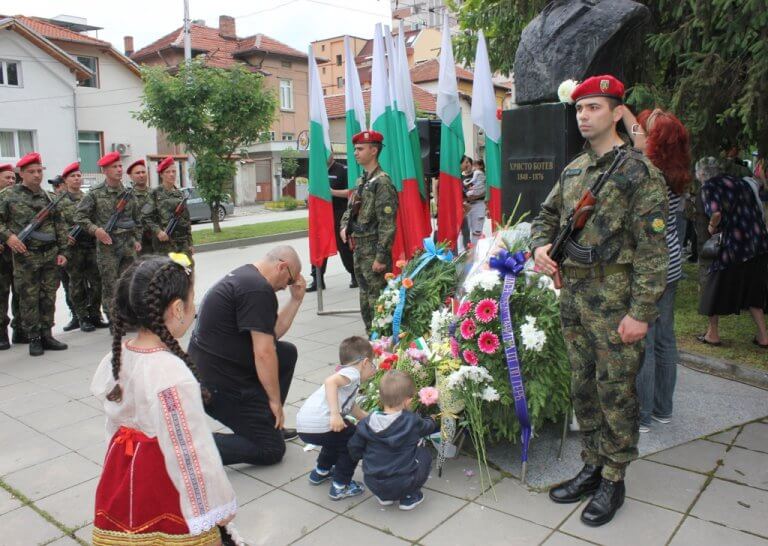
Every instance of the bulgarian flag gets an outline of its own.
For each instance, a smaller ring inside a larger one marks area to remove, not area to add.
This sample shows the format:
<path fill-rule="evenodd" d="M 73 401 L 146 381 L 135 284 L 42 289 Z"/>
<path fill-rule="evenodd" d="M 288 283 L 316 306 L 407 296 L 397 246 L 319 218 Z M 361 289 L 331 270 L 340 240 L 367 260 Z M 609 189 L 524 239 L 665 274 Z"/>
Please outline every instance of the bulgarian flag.
<path fill-rule="evenodd" d="M 454 57 L 452 49 L 448 16 L 446 11 L 443 22 L 442 41 L 439 62 L 437 113 L 441 123 L 438 199 L 438 241 L 448 243 L 453 249 L 455 247 L 463 216 L 463 197 L 460 174 L 460 161 L 464 151 L 464 142 Z"/>
<path fill-rule="evenodd" d="M 384 145 L 379 158 L 379 163 L 381 167 L 390 177 L 398 192 L 401 190 L 397 153 L 398 148 L 395 128 L 391 105 L 390 90 L 387 71 L 387 64 L 384 46 L 382 24 L 378 23 L 375 27 L 371 78 L 370 115 L 371 128 L 384 136 Z"/>
<path fill-rule="evenodd" d="M 310 262 L 319 268 L 326 258 L 335 254 L 337 250 L 334 229 L 334 220 L 327 163 L 332 152 L 330 144 L 328 119 L 318 69 L 311 46 L 309 52 L 309 69 L 310 73 L 309 90 L 310 139 L 309 154 L 309 174 L 308 189 Z"/>
<path fill-rule="evenodd" d="M 486 198 L 494 232 L 501 221 L 501 167 L 500 144 L 500 123 L 497 117 L 497 105 L 485 38 L 481 29 L 478 36 L 472 97 L 471 116 L 473 121 L 485 134 L 485 159 L 487 184 L 486 189 Z"/>
<path fill-rule="evenodd" d="M 352 137 L 366 128 L 365 106 L 358 72 L 354 60 L 354 54 L 350 45 L 350 37 L 345 35 L 344 40 L 345 59 L 345 100 L 346 122 L 346 147 L 348 178 L 348 189 L 354 189 L 356 181 L 361 175 L 362 170 L 354 157 L 354 146 L 352 142 Z"/>

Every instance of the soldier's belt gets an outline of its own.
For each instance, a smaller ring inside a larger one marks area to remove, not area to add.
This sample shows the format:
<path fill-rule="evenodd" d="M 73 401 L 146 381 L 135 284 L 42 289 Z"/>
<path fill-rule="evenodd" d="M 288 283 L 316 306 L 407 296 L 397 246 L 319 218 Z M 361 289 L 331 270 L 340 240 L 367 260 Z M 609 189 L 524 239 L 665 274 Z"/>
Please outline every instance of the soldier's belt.
<path fill-rule="evenodd" d="M 601 279 L 607 276 L 623 273 L 629 273 L 631 268 L 629 264 L 609 264 L 583 268 L 579 267 L 562 267 L 562 276 L 569 279 L 579 280 L 584 279 Z"/>
<path fill-rule="evenodd" d="M 32 231 L 29 235 L 30 239 L 44 243 L 52 243 L 56 241 L 55 235 L 38 231 Z"/>
<path fill-rule="evenodd" d="M 116 228 L 128 230 L 135 228 L 136 224 L 133 220 L 119 220 L 115 223 Z"/>

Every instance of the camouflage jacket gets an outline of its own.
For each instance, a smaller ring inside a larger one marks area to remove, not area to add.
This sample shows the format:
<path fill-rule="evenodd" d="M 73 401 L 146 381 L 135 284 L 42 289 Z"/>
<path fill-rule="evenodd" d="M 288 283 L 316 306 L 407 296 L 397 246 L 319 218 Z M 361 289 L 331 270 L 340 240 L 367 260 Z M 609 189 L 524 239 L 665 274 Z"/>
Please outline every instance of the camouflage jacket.
<path fill-rule="evenodd" d="M 113 188 L 104 183 L 97 186 L 87 193 L 76 208 L 75 220 L 88 234 L 93 235 L 97 229 L 105 226 L 113 213 L 119 200 L 126 188 L 122 184 Z M 131 196 L 126 207 L 120 216 L 120 222 L 130 226 L 131 222 L 133 227 L 115 227 L 111 236 L 131 235 L 136 241 L 140 241 L 142 231 L 140 213 L 135 196 Z"/>
<path fill-rule="evenodd" d="M 138 208 L 139 208 L 142 225 L 142 230 L 145 235 L 152 233 L 149 227 L 145 222 L 142 212 L 145 206 L 149 203 L 151 195 L 151 191 L 149 186 L 142 190 L 139 189 L 134 186 L 134 195 L 136 198 Z"/>
<path fill-rule="evenodd" d="M 85 196 L 84 192 L 81 191 L 76 194 L 69 192 L 67 194 L 62 200 L 59 205 L 61 210 L 65 225 L 68 232 L 74 227 L 80 225 L 75 221 L 76 211 L 78 206 Z M 95 239 L 83 230 L 77 238 L 78 244 L 89 245 L 95 244 Z"/>
<path fill-rule="evenodd" d="M 656 302 L 664 290 L 669 259 L 665 236 L 668 205 L 666 184 L 662 175 L 638 149 L 628 148 L 629 158 L 606 183 L 598 196 L 594 212 L 579 235 L 578 244 L 595 248 L 599 265 L 626 264 L 631 267 L 630 284 L 631 297 L 629 314 L 637 320 L 650 322 L 657 316 Z M 610 165 L 616 154 L 612 151 L 598 158 L 592 149 L 574 159 L 565 169 L 543 204 L 541 211 L 532 224 L 531 245 L 533 249 L 552 242 L 573 208 L 585 192 Z M 587 267 L 566 258 L 563 266 Z"/>
<path fill-rule="evenodd" d="M 17 184 L 3 190 L 0 194 L 0 242 L 5 243 L 12 234 L 18 235 L 33 219 L 37 213 L 44 209 L 56 196 L 42 189 L 37 192 L 33 192 L 22 184 Z M 58 247 L 59 254 L 66 255 L 67 245 L 66 226 L 61 212 L 60 205 L 57 205 L 48 217 L 36 231 L 44 237 L 52 238 L 51 242 L 55 243 Z M 41 241 L 30 237 L 25 244 L 31 250 L 50 246 L 50 242 Z"/>
<path fill-rule="evenodd" d="M 161 185 L 151 190 L 148 202 L 142 209 L 142 220 L 145 226 L 156 236 L 160 231 L 164 231 L 173 217 L 175 209 L 184 198 L 182 191 L 175 187 L 168 191 Z M 185 206 L 171 238 L 176 241 L 185 241 L 192 246 L 191 220 L 188 208 Z"/>

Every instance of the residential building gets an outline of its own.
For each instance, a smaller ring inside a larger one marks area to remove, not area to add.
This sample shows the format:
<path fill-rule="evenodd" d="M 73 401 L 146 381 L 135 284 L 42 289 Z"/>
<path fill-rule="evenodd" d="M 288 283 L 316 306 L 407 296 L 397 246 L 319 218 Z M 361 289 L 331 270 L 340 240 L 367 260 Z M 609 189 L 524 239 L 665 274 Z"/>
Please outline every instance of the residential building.
<path fill-rule="evenodd" d="M 436 28 L 441 28 L 443 24 L 443 16 L 448 8 L 446 0 L 390 0 L 392 17 L 393 22 L 399 21 L 403 21 L 407 29 Z M 449 23 L 451 27 L 456 26 L 456 20 L 449 10 Z"/>
<path fill-rule="evenodd" d="M 221 14 L 218 28 L 206 26 L 203 21 L 193 21 L 190 29 L 192 56 L 203 59 L 211 67 L 229 68 L 238 64 L 264 76 L 266 88 L 273 90 L 279 99 L 279 108 L 274 124 L 262 142 L 250 146 L 238 161 L 238 171 L 231 188 L 236 205 L 274 199 L 281 195 L 284 184 L 281 174 L 281 153 L 288 148 L 297 148 L 297 138 L 308 129 L 308 55 L 264 34 L 237 37 L 235 18 Z M 146 65 L 163 66 L 173 71 L 183 62 L 184 54 L 183 27 L 179 27 L 138 51 L 126 51 L 135 62 Z M 161 135 L 157 142 L 160 153 L 183 153 L 181 147 L 169 145 Z M 126 49 L 133 46 L 133 40 L 130 36 L 126 38 Z"/>
<path fill-rule="evenodd" d="M 430 60 L 438 60 L 441 44 L 441 31 L 434 28 L 422 28 L 424 29 L 408 30 L 404 31 L 404 40 L 406 47 L 406 55 L 409 67 L 413 67 L 418 64 Z M 373 39 L 369 39 L 355 58 L 362 87 L 370 87 L 371 79 L 371 70 L 373 55 Z M 400 29 L 396 28 L 392 30 L 393 37 L 397 38 Z"/>
<path fill-rule="evenodd" d="M 119 150 L 126 160 L 149 156 L 156 150 L 156 132 L 134 118 L 131 112 L 138 108 L 143 90 L 139 69 L 131 60 L 114 49 L 110 43 L 89 36 L 83 32 L 99 28 L 87 25 L 86 20 L 77 18 L 48 19 L 20 16 L 0 16 L 0 29 L 10 31 L 0 33 L 0 56 L 2 67 L 0 90 L 0 161 L 14 162 L 33 149 L 43 154 L 47 177 L 52 178 L 71 162 L 79 159 L 87 183 L 96 183 L 102 179 L 95 161 L 107 151 Z"/>
<path fill-rule="evenodd" d="M 311 43 L 314 55 L 318 61 L 318 67 L 324 95 L 331 95 L 343 93 L 345 88 L 345 66 L 347 61 L 345 53 L 344 43 L 345 35 L 316 41 Z M 348 36 L 353 55 L 357 56 L 369 40 L 354 36 Z"/>

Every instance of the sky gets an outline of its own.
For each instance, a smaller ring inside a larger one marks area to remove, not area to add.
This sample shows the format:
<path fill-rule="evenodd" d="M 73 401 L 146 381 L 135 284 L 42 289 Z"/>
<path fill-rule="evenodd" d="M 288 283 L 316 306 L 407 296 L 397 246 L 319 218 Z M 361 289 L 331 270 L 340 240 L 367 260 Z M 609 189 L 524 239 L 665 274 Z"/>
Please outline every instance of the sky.
<path fill-rule="evenodd" d="M 257 33 L 263 33 L 304 52 L 311 41 L 346 34 L 350 34 L 368 38 L 373 36 L 374 26 L 379 22 L 390 25 L 390 0 L 189 0 L 191 19 L 203 19 L 208 26 L 218 27 L 219 15 L 229 15 L 236 18 L 237 35 L 241 37 Z M 88 24 L 104 28 L 98 32 L 98 38 L 110 41 L 117 50 L 123 51 L 123 35 L 134 36 L 134 48 L 138 50 L 183 24 L 183 0 L 132 0 L 128 2 L 106 2 L 91 0 L 2 0 L 2 15 L 26 15 L 52 18 L 62 14 L 86 18 Z"/>

